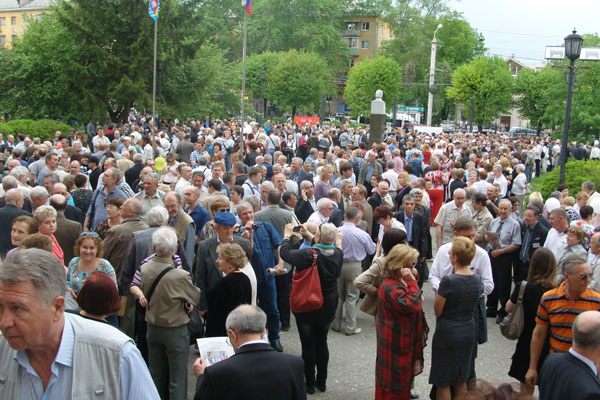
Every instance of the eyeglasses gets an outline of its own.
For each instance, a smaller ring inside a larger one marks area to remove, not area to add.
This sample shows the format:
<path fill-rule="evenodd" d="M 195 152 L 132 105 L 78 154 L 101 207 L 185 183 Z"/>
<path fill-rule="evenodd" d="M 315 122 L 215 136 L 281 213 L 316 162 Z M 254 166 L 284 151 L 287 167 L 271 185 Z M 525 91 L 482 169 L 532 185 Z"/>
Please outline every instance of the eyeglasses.
<path fill-rule="evenodd" d="M 578 279 L 583 280 L 581 281 L 591 279 L 592 275 L 592 273 L 587 273 L 589 274 L 584 274 L 576 275 Z"/>
<path fill-rule="evenodd" d="M 95 237 L 99 237 L 98 233 L 94 232 L 83 232 L 79 235 L 82 236 L 86 237 L 85 236 Z"/>
<path fill-rule="evenodd" d="M 230 209 L 228 208 L 226 209 L 221 209 L 217 211 L 219 212 L 230 212 Z"/>

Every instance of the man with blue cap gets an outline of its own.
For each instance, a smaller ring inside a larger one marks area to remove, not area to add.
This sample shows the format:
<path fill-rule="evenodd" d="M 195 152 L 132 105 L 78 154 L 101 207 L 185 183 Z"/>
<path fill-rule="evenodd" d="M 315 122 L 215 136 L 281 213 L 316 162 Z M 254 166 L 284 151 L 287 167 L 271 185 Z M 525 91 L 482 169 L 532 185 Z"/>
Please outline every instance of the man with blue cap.
<path fill-rule="evenodd" d="M 218 257 L 216 250 L 219 244 L 234 242 L 239 244 L 244 249 L 252 249 L 251 245 L 248 239 L 241 237 L 233 236 L 236 219 L 234 215 L 229 212 L 220 211 L 215 214 L 213 223 L 216 236 L 199 242 L 196 257 L 196 267 L 194 273 L 196 285 L 201 289 L 201 297 L 198 307 L 202 316 L 207 311 L 206 292 L 215 286 L 223 278 L 224 274 L 220 271 L 216 261 Z M 250 259 L 251 253 L 248 257 Z"/>

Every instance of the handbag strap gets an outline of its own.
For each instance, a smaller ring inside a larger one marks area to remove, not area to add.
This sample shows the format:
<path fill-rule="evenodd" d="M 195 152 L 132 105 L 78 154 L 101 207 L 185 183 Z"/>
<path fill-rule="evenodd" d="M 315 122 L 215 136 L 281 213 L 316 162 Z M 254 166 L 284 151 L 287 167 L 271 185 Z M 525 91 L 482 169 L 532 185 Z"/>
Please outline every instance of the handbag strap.
<path fill-rule="evenodd" d="M 156 287 L 161 279 L 162 279 L 165 274 L 174 269 L 171 265 L 163 270 L 161 272 L 154 281 L 148 293 L 147 300 L 148 307 L 150 304 L 150 300 L 154 292 Z"/>
<path fill-rule="evenodd" d="M 517 304 L 522 303 L 524 293 L 526 285 L 527 285 L 527 281 L 522 281 L 521 284 L 519 291 L 517 302 Z"/>
<path fill-rule="evenodd" d="M 313 262 L 312 267 L 317 267 L 317 260 L 318 256 L 317 251 L 316 249 L 311 247 L 311 249 L 313 253 Z"/>

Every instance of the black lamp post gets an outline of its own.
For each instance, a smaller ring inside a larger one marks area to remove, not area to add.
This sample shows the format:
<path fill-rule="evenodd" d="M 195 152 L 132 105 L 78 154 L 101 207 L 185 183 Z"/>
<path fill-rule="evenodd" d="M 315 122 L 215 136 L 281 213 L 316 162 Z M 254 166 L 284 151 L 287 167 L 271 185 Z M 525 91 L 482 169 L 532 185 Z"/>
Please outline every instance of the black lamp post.
<path fill-rule="evenodd" d="M 576 30 L 574 29 L 572 34 L 565 37 L 565 57 L 570 60 L 570 65 L 567 74 L 567 81 L 568 89 L 567 96 L 565 120 L 560 152 L 560 169 L 559 184 L 563 184 L 566 161 L 569 125 L 572 94 L 575 80 L 575 62 L 580 56 L 583 39 L 580 35 L 576 34 Z"/>
<path fill-rule="evenodd" d="M 265 106 L 263 96 L 263 88 L 265 76 L 266 74 L 264 70 L 261 70 L 259 74 L 260 74 L 260 96 L 261 112 L 263 120 L 264 120 L 265 116 Z"/>

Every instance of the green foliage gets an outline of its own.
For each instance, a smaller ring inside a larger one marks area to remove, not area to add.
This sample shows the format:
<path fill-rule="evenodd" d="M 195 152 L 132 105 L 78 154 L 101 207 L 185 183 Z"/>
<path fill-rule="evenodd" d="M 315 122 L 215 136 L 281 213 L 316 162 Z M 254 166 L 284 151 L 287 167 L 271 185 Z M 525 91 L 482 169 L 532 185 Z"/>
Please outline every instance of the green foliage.
<path fill-rule="evenodd" d="M 279 54 L 279 62 L 270 69 L 264 92 L 265 97 L 272 101 L 281 109 L 292 110 L 292 116 L 298 110 L 311 112 L 319 108 L 321 95 L 327 92 L 331 93 L 333 89 L 331 84 L 332 74 L 324 59 L 316 54 L 312 53 L 299 52 L 294 50 Z"/>
<path fill-rule="evenodd" d="M 53 139 L 54 135 L 57 130 L 61 131 L 63 134 L 67 134 L 71 128 L 71 126 L 58 121 L 46 119 L 38 120 L 20 119 L 22 120 L 13 120 L 6 122 L 0 124 L 0 133 L 5 136 L 11 134 L 14 136 L 21 134 L 29 135 L 33 138 L 38 137 L 42 140 L 49 139 Z"/>
<path fill-rule="evenodd" d="M 600 184 L 600 161 L 577 161 L 573 160 L 566 163 L 565 171 L 564 182 L 569 188 L 569 193 L 576 194 L 581 190 L 581 184 L 585 181 L 592 181 L 597 188 Z M 559 180 L 560 168 L 554 168 L 551 172 L 547 173 L 542 177 L 543 181 L 541 190 L 544 200 L 548 198 L 552 192 L 557 190 L 558 182 Z"/>
<path fill-rule="evenodd" d="M 527 68 L 522 69 L 518 75 L 515 84 L 515 90 L 516 98 L 515 102 L 521 116 L 530 121 L 530 126 L 540 131 L 545 126 L 552 127 L 557 121 L 553 120 L 550 116 L 549 110 L 559 93 L 552 93 L 563 84 L 562 75 L 559 71 L 548 66 L 538 71 Z"/>
<path fill-rule="evenodd" d="M 400 89 L 402 80 L 402 72 L 400 67 L 395 60 L 382 56 L 377 56 L 371 59 L 363 59 L 352 67 L 349 72 L 344 93 L 345 100 L 351 110 L 351 115 L 356 117 L 362 114 L 366 116 L 370 114 L 371 101 L 375 99 L 375 92 L 380 88 L 383 92 L 383 99 L 386 103 L 387 108 L 391 109 L 394 96 Z"/>
<path fill-rule="evenodd" d="M 264 86 L 268 78 L 270 69 L 279 62 L 279 53 L 267 52 L 254 55 L 246 58 L 246 92 L 250 98 L 256 99 L 260 98 L 260 87 L 261 83 L 260 72 L 265 71 L 265 79 L 263 83 L 263 98 L 264 96 Z M 242 77 L 242 63 L 240 60 L 237 69 L 238 76 Z"/>
<path fill-rule="evenodd" d="M 467 104 L 473 97 L 475 111 L 474 120 L 480 126 L 491 122 L 502 113 L 508 111 L 512 105 L 513 83 L 513 77 L 506 63 L 500 57 L 480 57 L 467 64 L 463 65 L 454 72 L 452 79 L 453 86 L 446 88 L 447 95 L 457 101 Z"/>

